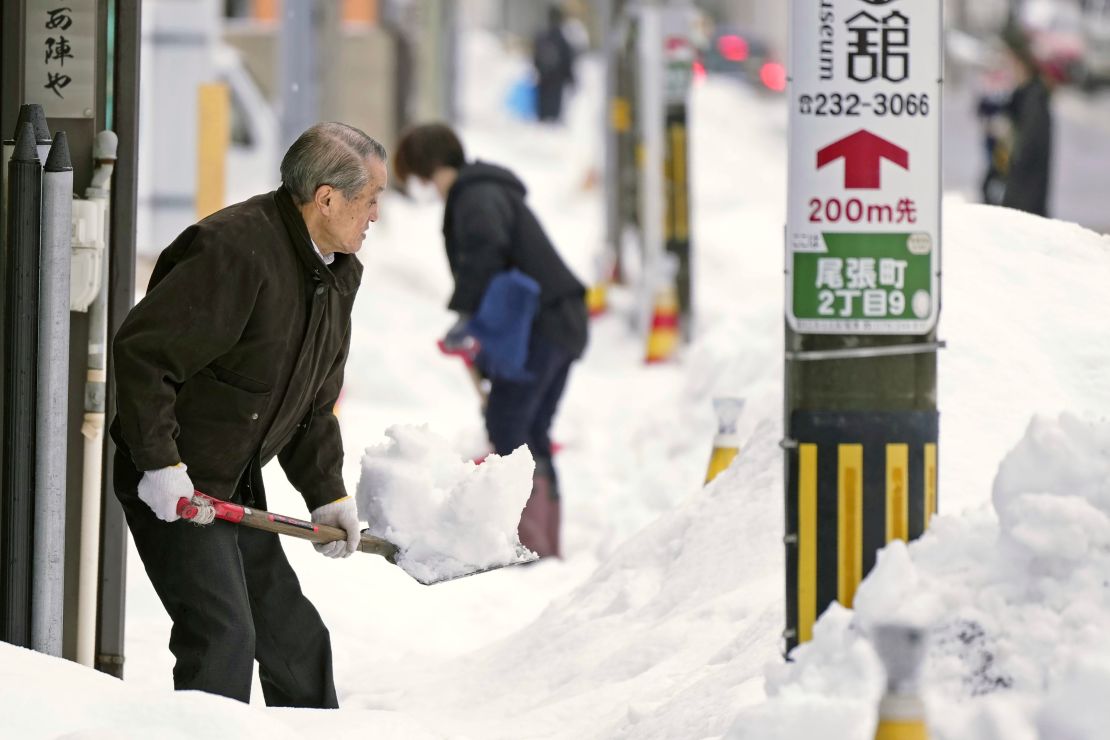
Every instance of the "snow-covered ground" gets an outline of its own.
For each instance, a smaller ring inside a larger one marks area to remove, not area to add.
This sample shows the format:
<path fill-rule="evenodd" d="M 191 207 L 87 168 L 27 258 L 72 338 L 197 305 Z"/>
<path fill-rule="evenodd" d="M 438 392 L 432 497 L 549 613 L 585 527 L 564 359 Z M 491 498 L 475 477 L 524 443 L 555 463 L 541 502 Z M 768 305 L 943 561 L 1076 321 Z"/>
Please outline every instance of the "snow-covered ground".
<path fill-rule="evenodd" d="M 1110 306 L 1110 240 L 1065 223 L 949 200 L 944 211 L 944 285 L 939 389 L 941 417 L 940 515 L 920 542 L 888 547 L 859 591 L 854 612 L 833 605 L 789 665 L 780 657 L 784 584 L 781 426 L 785 113 L 780 103 L 713 79 L 695 90 L 691 109 L 697 337 L 676 364 L 646 367 L 643 338 L 629 328 L 633 297 L 616 291 L 611 312 L 595 321 L 588 353 L 573 373 L 557 424 L 566 558 L 425 587 L 379 558 L 361 555 L 330 562 L 299 541 L 285 542 L 286 551 L 332 633 L 341 711 L 273 710 L 210 696 L 172 693 L 169 624 L 135 556 L 129 563 L 126 681 L 121 683 L 71 664 L 0 644 L 0 737 L 281 737 L 354 735 L 382 738 L 870 738 L 882 675 L 865 633 L 878 619 L 903 618 L 923 625 L 931 636 L 924 681 L 931 728 L 936 738 L 1097 740 L 1110 728 L 1110 519 L 1110 339 L 1104 323 Z M 453 318 L 442 308 L 451 289 L 435 206 L 389 197 L 361 255 L 368 268 L 356 307 L 355 337 L 340 414 L 347 448 L 346 477 L 353 492 L 365 448 L 382 444 L 394 424 L 427 424 L 469 458 L 483 444 L 478 400 L 461 365 L 440 355 L 434 344 Z M 501 103 L 509 82 L 524 69 L 485 37 L 467 43 L 466 70 L 464 134 L 472 154 L 514 167 L 530 187 L 530 201 L 579 275 L 590 278 L 602 231 L 601 193 L 585 186 L 600 159 L 597 67 L 588 65 L 565 128 L 547 129 L 510 120 Z M 730 469 L 702 488 L 715 425 L 710 401 L 717 395 L 743 396 L 742 452 Z M 272 509 L 303 516 L 303 504 L 275 466 L 266 471 Z"/>

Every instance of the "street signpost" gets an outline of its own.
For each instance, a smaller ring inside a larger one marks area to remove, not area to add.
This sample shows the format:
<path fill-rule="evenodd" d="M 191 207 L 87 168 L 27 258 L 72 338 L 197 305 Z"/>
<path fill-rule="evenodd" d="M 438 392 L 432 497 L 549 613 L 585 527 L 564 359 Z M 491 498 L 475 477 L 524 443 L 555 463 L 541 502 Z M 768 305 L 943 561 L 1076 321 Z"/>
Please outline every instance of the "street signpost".
<path fill-rule="evenodd" d="M 937 462 L 936 331 L 940 308 L 940 208 L 941 2 L 937 0 L 791 0 L 788 209 L 785 233 L 785 369 L 786 649 L 811 639 L 815 620 L 833 600 L 851 608 L 857 587 L 874 563 L 876 552 L 893 539 L 911 540 L 923 533 L 937 506 Z"/>
<path fill-rule="evenodd" d="M 794 3 L 790 98 L 789 195 L 787 237 L 787 320 L 796 332 L 831 334 L 925 334 L 935 326 L 939 311 L 941 38 L 940 3 L 935 0 L 809 0 Z"/>

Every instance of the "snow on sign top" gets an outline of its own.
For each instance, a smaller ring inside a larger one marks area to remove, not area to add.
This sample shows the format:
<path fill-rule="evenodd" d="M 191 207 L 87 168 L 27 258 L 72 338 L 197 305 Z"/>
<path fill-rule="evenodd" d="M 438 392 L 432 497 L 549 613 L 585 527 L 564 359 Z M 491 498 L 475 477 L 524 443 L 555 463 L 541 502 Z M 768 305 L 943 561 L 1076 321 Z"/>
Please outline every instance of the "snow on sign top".
<path fill-rule="evenodd" d="M 786 235 L 787 317 L 793 330 L 804 333 L 877 334 L 921 334 L 935 327 L 939 300 L 941 3 L 936 0 L 792 0 L 788 210 Z"/>

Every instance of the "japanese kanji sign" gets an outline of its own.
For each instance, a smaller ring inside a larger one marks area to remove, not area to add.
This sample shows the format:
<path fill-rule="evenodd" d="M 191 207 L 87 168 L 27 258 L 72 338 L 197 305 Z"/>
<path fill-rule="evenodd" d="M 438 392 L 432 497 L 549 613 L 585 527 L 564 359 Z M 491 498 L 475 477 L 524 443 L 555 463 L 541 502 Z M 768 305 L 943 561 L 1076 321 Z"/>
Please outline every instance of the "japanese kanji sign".
<path fill-rule="evenodd" d="M 941 3 L 936 0 L 792 0 L 788 215 L 786 232 L 787 318 L 791 328 L 800 333 L 874 334 L 917 334 L 930 332 L 937 320 L 939 291 L 940 189 Z"/>
<path fill-rule="evenodd" d="M 26 18 L 25 97 L 27 102 L 42 104 L 47 117 L 68 118 L 92 117 L 94 112 L 94 94 L 96 63 L 97 0 L 28 0 Z"/>

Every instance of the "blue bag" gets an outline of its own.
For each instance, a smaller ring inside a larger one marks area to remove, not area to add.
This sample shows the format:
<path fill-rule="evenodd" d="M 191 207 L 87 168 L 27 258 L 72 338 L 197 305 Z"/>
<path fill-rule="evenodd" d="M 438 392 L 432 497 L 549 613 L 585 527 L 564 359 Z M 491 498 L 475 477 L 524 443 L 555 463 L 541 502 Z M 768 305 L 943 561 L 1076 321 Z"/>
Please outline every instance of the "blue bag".
<path fill-rule="evenodd" d="M 528 121 L 537 119 L 537 87 L 530 73 L 518 79 L 509 89 L 505 99 L 505 103 L 510 113 L 519 119 Z"/>
<path fill-rule="evenodd" d="M 533 377 L 525 369 L 532 324 L 539 307 L 540 286 L 535 280 L 516 269 L 497 274 L 490 282 L 483 296 L 478 310 L 467 325 L 467 333 L 479 340 L 480 348 L 476 361 L 480 370 L 489 377 L 521 382 L 529 381 Z"/>

